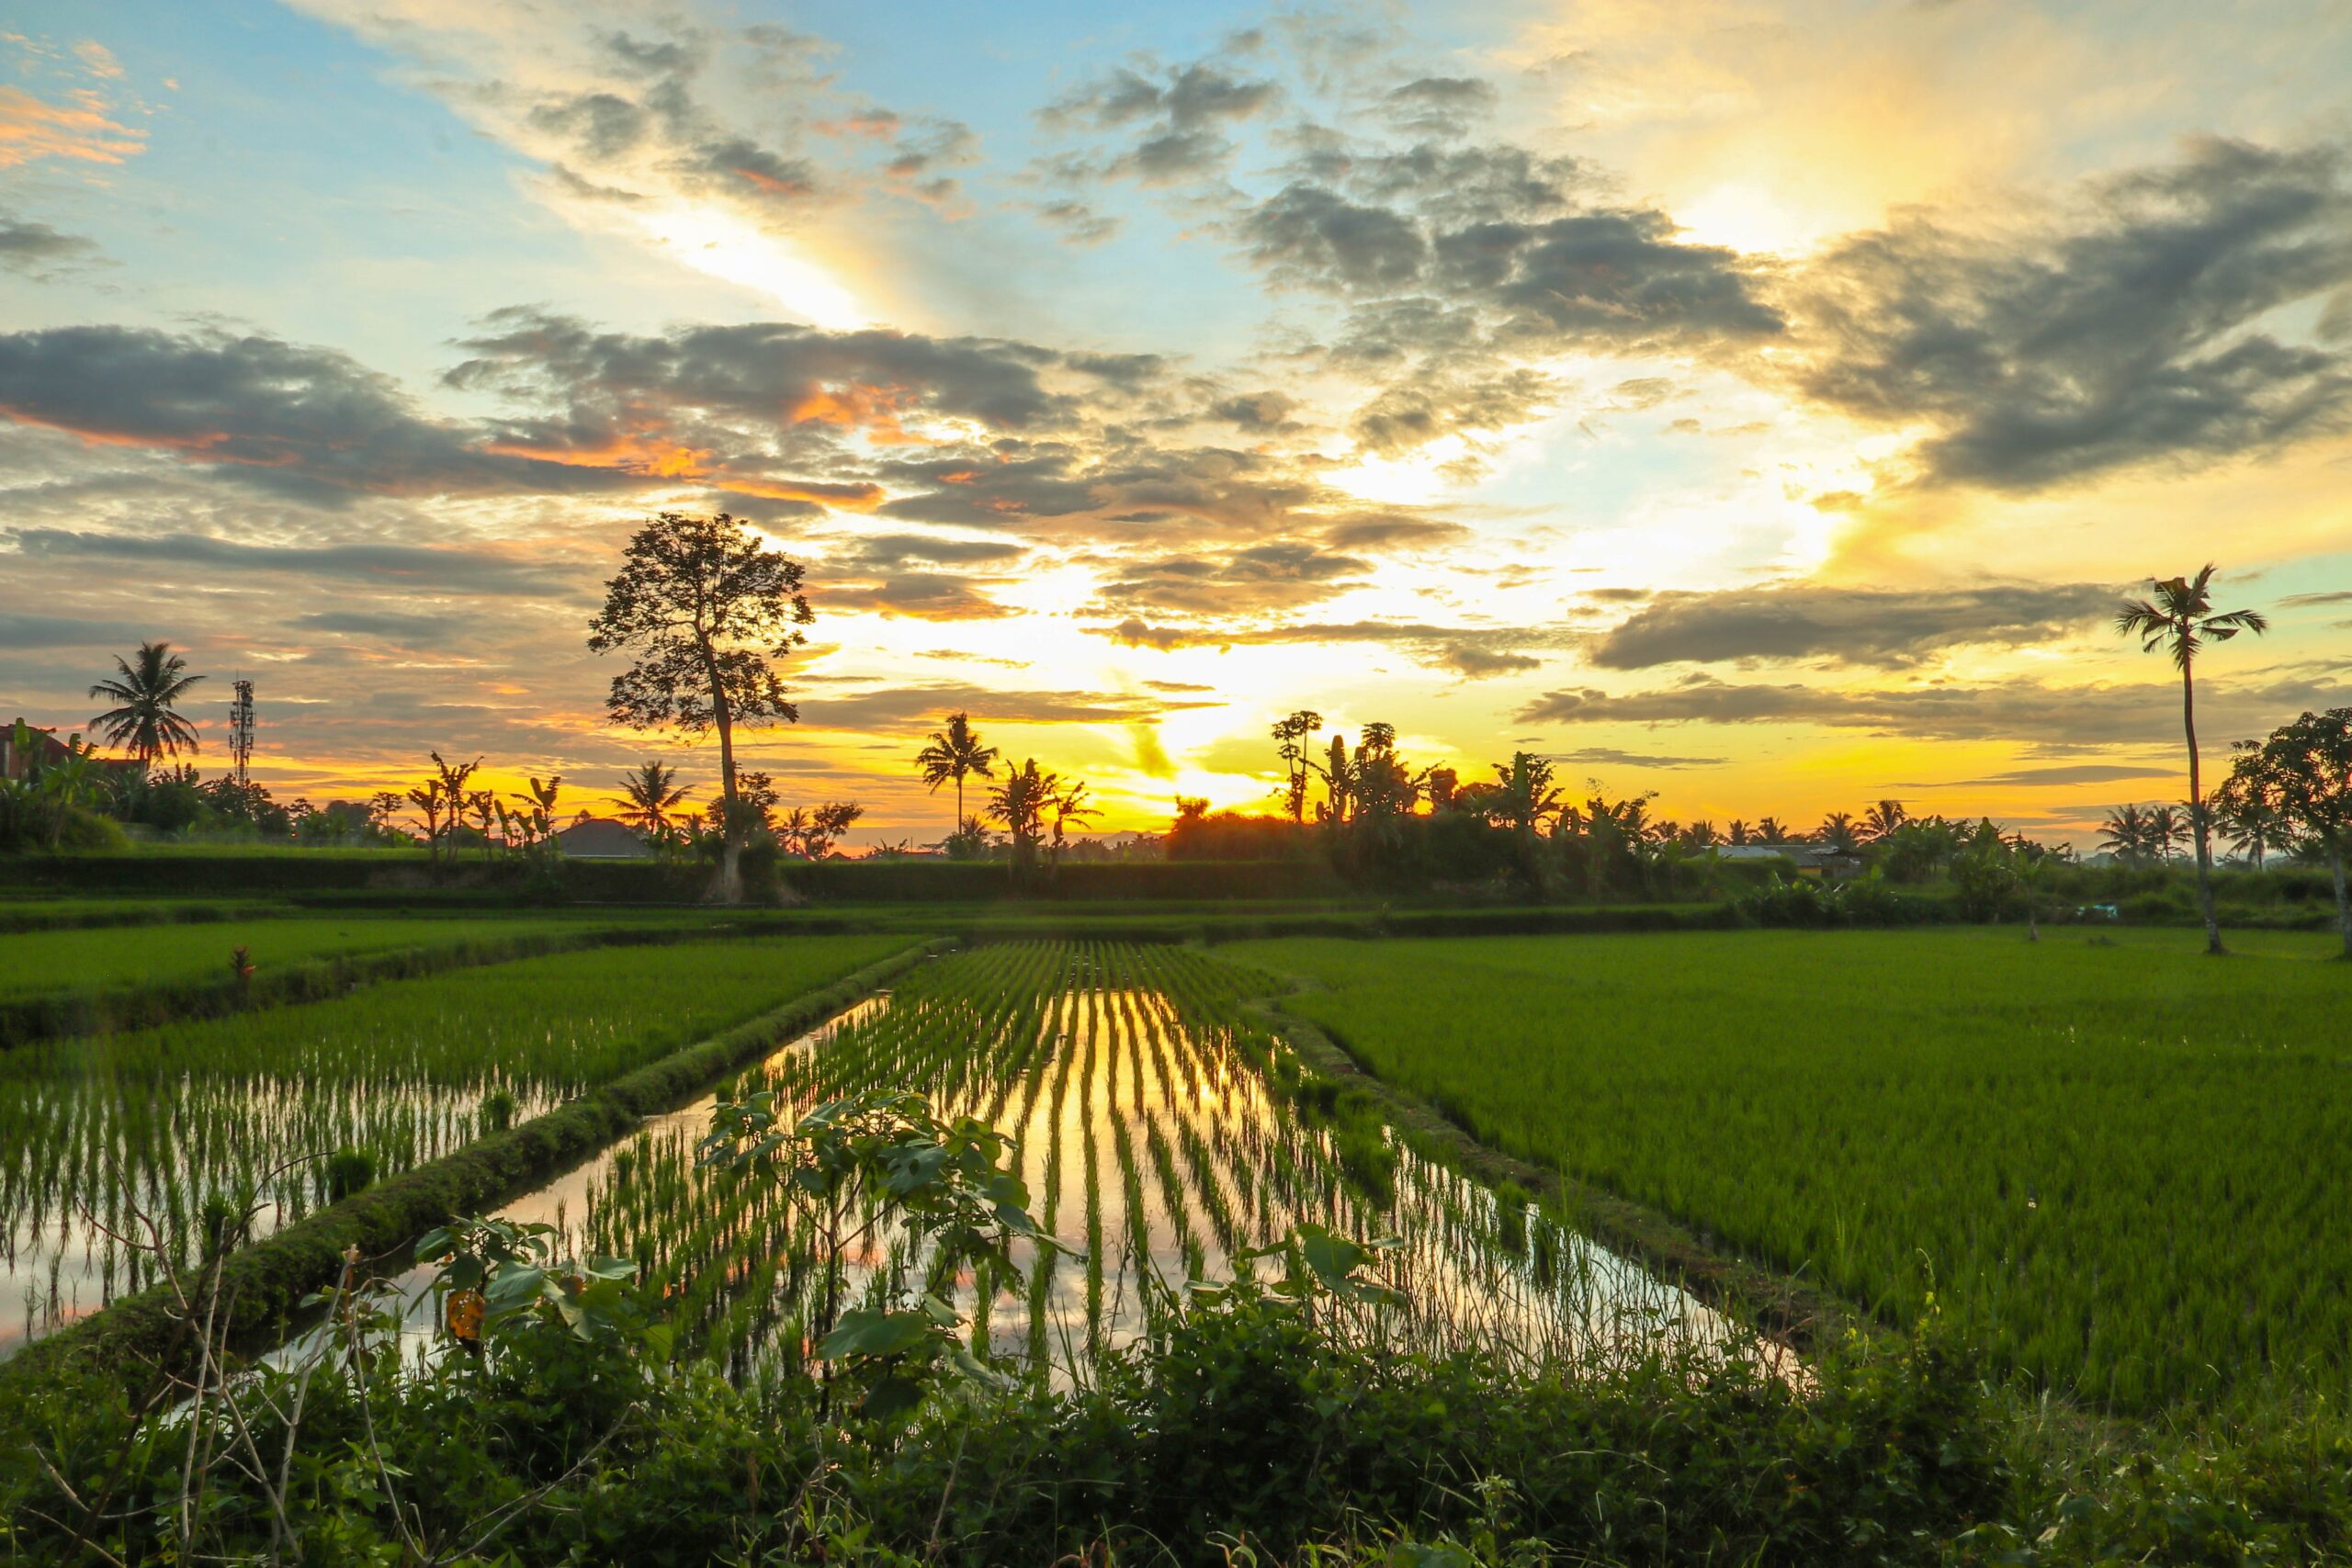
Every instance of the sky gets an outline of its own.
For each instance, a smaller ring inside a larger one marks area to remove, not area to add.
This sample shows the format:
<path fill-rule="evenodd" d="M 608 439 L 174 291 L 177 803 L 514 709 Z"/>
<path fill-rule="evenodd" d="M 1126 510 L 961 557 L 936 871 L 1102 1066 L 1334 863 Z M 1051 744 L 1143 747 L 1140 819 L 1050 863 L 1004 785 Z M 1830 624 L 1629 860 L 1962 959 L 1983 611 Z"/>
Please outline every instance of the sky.
<path fill-rule="evenodd" d="M 230 680 L 255 682 L 258 778 L 282 795 L 344 799 L 414 781 L 435 749 L 506 784 L 560 772 L 570 806 L 608 802 L 625 768 L 657 756 L 710 798 L 716 744 L 611 728 L 586 628 L 629 534 L 657 511 L 729 512 L 806 566 L 815 625 L 787 671 L 801 718 L 738 743 L 792 803 L 863 802 L 856 843 L 937 840 L 954 809 L 913 773 L 922 737 L 959 708 L 1004 752 L 1090 782 L 1109 829 L 1162 827 L 1178 794 L 1272 810 L 1274 720 L 1305 707 L 1347 736 L 1386 721 L 1408 759 L 1477 775 L 1521 749 L 1679 819 L 1810 821 L 1883 798 L 2084 842 L 2109 806 L 2183 797 L 2177 681 L 2108 623 L 2134 587 L 2219 562 L 2218 604 L 2268 612 L 2272 632 L 2215 649 L 2198 682 L 2207 751 L 2352 694 L 2352 12 L 2336 0 L 2044 5 L 1661 0 L 1286 8 L 571 0 L 14 1 L 0 18 L 0 718 L 84 727 L 89 685 L 145 638 L 188 654 L 206 768 L 222 766 Z"/>

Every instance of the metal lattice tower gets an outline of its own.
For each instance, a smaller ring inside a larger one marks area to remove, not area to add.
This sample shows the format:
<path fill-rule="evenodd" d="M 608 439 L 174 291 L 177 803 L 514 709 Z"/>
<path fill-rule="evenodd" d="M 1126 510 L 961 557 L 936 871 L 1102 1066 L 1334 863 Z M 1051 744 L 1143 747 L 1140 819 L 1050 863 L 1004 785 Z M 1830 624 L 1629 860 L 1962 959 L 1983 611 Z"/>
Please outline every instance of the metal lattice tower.
<path fill-rule="evenodd" d="M 254 739 L 254 682 L 239 678 L 233 683 L 234 698 L 231 705 L 231 724 L 230 747 L 236 780 L 241 786 L 248 782 L 248 769 Z"/>

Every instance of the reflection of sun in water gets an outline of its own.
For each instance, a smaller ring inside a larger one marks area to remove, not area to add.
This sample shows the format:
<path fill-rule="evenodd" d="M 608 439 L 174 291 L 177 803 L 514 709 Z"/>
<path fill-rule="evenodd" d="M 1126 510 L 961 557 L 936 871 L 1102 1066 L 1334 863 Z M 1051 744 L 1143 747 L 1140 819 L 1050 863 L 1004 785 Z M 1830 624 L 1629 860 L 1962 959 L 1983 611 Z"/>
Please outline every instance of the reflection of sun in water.
<path fill-rule="evenodd" d="M 850 330 L 872 323 L 875 314 L 821 268 L 784 242 L 732 214 L 718 209 L 677 206 L 635 215 L 650 236 L 679 260 L 711 276 L 768 295 L 792 312 L 826 330 Z"/>

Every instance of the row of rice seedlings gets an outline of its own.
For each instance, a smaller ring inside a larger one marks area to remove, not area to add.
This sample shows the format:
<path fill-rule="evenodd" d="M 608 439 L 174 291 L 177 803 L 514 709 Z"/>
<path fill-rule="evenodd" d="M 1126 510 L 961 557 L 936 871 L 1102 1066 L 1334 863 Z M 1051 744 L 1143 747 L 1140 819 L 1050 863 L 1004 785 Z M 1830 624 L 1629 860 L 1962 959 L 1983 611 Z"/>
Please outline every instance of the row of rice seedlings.
<path fill-rule="evenodd" d="M 2346 968 L 2249 941 L 2229 964 L 2196 964 L 2180 950 L 1939 931 L 1276 944 L 1250 950 L 1331 983 L 1289 1004 L 1340 1033 L 1387 1077 L 1453 1104 L 1487 1139 L 1677 1215 L 1901 1321 L 1936 1310 L 2033 1382 L 2135 1413 L 2181 1402 L 2352 1394 L 2352 1199 L 2343 1161 L 2313 1156 L 2352 1138 L 2342 1025 L 2352 993 Z"/>
<path fill-rule="evenodd" d="M 1414 1348 L 1499 1339 L 1532 1356 L 1650 1354 L 1671 1338 L 1703 1338 L 1721 1330 L 1683 1298 L 1521 1210 L 1508 1224 L 1482 1188 L 1397 1149 L 1389 1184 L 1374 1189 L 1345 1178 L 1332 1128 L 1299 1113 L 1261 1074 L 1285 1051 L 1240 1010 L 1258 977 L 1187 949 L 1040 943 L 991 947 L 942 960 L 908 977 L 888 1000 L 834 1029 L 817 1048 L 789 1051 L 729 1089 L 768 1087 L 801 1104 L 881 1085 L 926 1093 L 944 1114 L 971 1114 L 1006 1131 L 1038 1222 L 1083 1254 L 1080 1263 L 1046 1252 L 1020 1260 L 1016 1276 L 942 1280 L 977 1324 L 984 1349 L 1083 1378 L 1094 1359 L 1155 1326 L 1156 1303 L 1181 1279 L 1219 1279 L 1237 1270 L 1236 1256 L 1310 1220 L 1357 1235 L 1401 1237 L 1388 1267 L 1416 1301 L 1412 1311 L 1359 1327 Z M 815 1239 L 770 1180 L 693 1166 L 696 1127 L 671 1122 L 630 1145 L 594 1181 L 576 1246 L 636 1257 L 685 1332 L 739 1374 L 802 1357 L 823 1283 Z M 849 1261 L 854 1292 L 922 1277 L 933 1268 L 901 1232 L 884 1232 Z"/>
<path fill-rule="evenodd" d="M 24 1308 L 0 1318 L 0 1354 L 153 1280 L 154 1262 L 114 1238 L 145 1239 L 149 1224 L 183 1261 L 222 1206 L 262 1205 L 253 1233 L 264 1235 L 343 1193 L 323 1179 L 325 1155 L 345 1150 L 345 1170 L 390 1174 L 442 1156 L 486 1131 L 540 1112 L 590 1087 L 753 1016 L 903 945 L 892 937 L 831 937 L 589 950 L 365 988 L 331 1001 L 87 1040 L 43 1043 L 0 1057 L 0 1300 Z"/>

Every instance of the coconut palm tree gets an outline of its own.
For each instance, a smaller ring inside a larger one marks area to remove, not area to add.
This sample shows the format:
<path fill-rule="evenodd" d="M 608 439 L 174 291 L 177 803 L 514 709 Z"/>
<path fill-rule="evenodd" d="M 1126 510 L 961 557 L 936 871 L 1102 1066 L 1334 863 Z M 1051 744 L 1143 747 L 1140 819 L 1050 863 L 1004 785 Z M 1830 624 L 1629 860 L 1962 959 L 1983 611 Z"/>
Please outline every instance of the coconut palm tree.
<path fill-rule="evenodd" d="M 637 826 L 650 840 L 660 836 L 671 826 L 673 811 L 692 791 L 677 783 L 675 769 L 666 767 L 657 760 L 647 760 L 620 780 L 621 794 L 628 808 L 622 815 L 622 819 Z"/>
<path fill-rule="evenodd" d="M 1760 844 L 1777 844 L 1788 841 L 1791 836 L 1785 825 L 1776 817 L 1768 815 L 1758 821 L 1754 829 L 1754 840 Z"/>
<path fill-rule="evenodd" d="M 2100 847 L 2122 861 L 2136 862 L 2150 854 L 2149 815 L 2137 804 L 2128 804 L 2110 810 L 2101 825 Z"/>
<path fill-rule="evenodd" d="M 965 711 L 948 715 L 944 730 L 932 733 L 927 745 L 917 754 L 916 762 L 929 789 L 934 793 L 942 784 L 953 782 L 956 792 L 956 820 L 960 824 L 967 820 L 964 809 L 964 782 L 968 775 L 993 778 L 993 763 L 1001 758 L 998 749 L 982 745 Z"/>
<path fill-rule="evenodd" d="M 2171 805 L 2161 805 L 2150 809 L 2146 818 L 2148 846 L 2168 867 L 2175 852 L 2190 836 L 2186 818 L 2189 814 Z"/>
<path fill-rule="evenodd" d="M 1859 844 L 1856 823 L 1850 814 L 1837 810 L 1826 815 L 1814 836 L 1825 847 L 1843 853 L 1852 853 Z"/>
<path fill-rule="evenodd" d="M 2184 728 L 2188 751 L 2190 790 L 2188 805 L 2195 846 L 2198 889 L 2210 955 L 2224 953 L 2214 908 L 2211 874 L 2210 808 L 2201 791 L 2194 709 L 2193 666 L 2203 643 L 2226 641 L 2244 631 L 2259 635 L 2267 631 L 2267 617 L 2254 610 L 2214 613 L 2209 592 L 2215 567 L 2210 562 L 2194 577 L 2154 581 L 2154 598 L 2126 601 L 2118 610 L 2114 623 L 2119 635 L 2140 637 L 2143 653 L 2165 649 L 2182 675 Z"/>
<path fill-rule="evenodd" d="M 125 747 L 133 757 L 147 762 L 185 750 L 192 754 L 200 749 L 195 729 L 174 711 L 175 703 L 203 676 L 185 674 L 186 659 L 169 651 L 169 642 L 142 642 L 133 661 L 117 657 L 119 678 L 102 681 L 89 688 L 88 696 L 119 705 L 94 718 L 92 724 L 108 744 Z"/>
<path fill-rule="evenodd" d="M 1888 838 L 1909 820 L 1907 811 L 1901 801 L 1888 799 L 1879 801 L 1865 812 L 1860 828 L 1860 836 L 1864 841 L 1874 843 Z"/>

